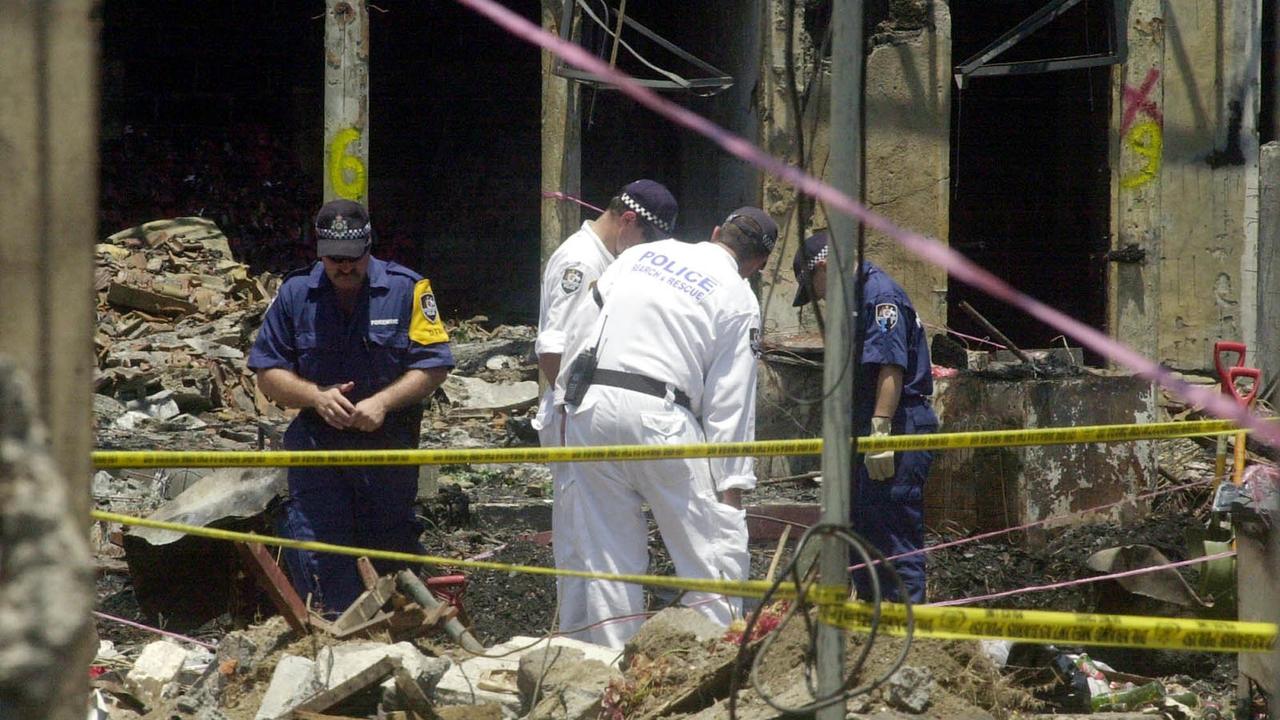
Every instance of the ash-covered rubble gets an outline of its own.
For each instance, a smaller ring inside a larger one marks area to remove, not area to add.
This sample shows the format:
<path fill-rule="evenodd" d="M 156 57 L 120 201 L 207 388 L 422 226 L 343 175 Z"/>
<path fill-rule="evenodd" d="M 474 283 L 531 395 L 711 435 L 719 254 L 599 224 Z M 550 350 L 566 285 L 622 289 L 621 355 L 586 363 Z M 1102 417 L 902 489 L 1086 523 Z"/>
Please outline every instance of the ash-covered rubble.
<path fill-rule="evenodd" d="M 273 615 L 268 603 L 240 604 L 250 615 L 232 613 L 232 583 L 254 586 L 233 552 L 212 563 L 209 552 L 132 536 L 121 526 L 98 522 L 91 528 L 98 554 L 100 610 L 190 634 L 198 644 L 102 621 L 90 718 L 196 718 L 208 720 L 284 717 L 510 718 L 727 717 L 728 670 L 736 659 L 736 644 L 708 628 L 693 631 L 667 614 L 647 628 L 620 662 L 608 651 L 559 639 L 550 644 L 535 637 L 552 625 L 554 588 L 521 586 L 522 576 L 496 572 L 472 577 L 471 600 L 461 598 L 477 636 L 494 645 L 487 660 L 469 655 L 440 632 L 399 639 L 393 630 L 347 639 L 322 630 L 302 632 Z M 94 413 L 98 449 L 243 450 L 272 447 L 292 415 L 262 398 L 244 363 L 255 331 L 281 280 L 270 273 L 255 276 L 233 257 L 227 240 L 213 223 L 197 217 L 153 222 L 113 235 L 97 247 L 96 285 L 98 292 Z M 528 422 L 538 396 L 533 327 L 490 326 L 486 318 L 449 323 L 457 367 L 423 416 L 423 448 L 493 447 L 537 444 Z M 893 712 L 910 715 L 983 718 L 1044 709 L 1044 702 L 1007 681 L 973 644 L 922 644 L 884 691 L 847 704 L 851 716 Z M 431 529 L 423 539 L 434 554 L 550 564 L 546 546 L 513 542 L 513 525 L 504 519 L 502 538 L 469 525 L 468 499 L 543 498 L 550 482 L 542 464 L 423 467 L 420 497 Z M 102 470 L 92 479 L 95 507 L 138 516 L 193 517 L 191 487 L 246 483 L 204 469 Z M 203 524 L 271 531 L 262 516 L 280 485 L 263 481 L 263 491 L 228 510 L 200 515 Z M 806 642 L 794 624 L 778 646 L 784 651 L 766 674 L 783 694 L 805 685 L 800 661 Z M 168 589 L 167 601 L 193 609 L 197 592 L 210 611 L 190 628 L 179 628 L 180 614 L 154 610 Z M 738 718 L 779 716 L 755 690 L 742 690 Z M 1198 467 L 1204 456 L 1185 444 L 1164 448 Z M 412 615 L 402 601 L 389 600 L 377 610 L 398 618 Z M 173 566 L 197 569 L 185 591 Z M 870 657 L 886 664 L 898 647 L 890 644 Z M 541 553 L 536 561 L 512 555 L 518 547 Z M 437 611 L 425 624 L 449 619 Z"/>

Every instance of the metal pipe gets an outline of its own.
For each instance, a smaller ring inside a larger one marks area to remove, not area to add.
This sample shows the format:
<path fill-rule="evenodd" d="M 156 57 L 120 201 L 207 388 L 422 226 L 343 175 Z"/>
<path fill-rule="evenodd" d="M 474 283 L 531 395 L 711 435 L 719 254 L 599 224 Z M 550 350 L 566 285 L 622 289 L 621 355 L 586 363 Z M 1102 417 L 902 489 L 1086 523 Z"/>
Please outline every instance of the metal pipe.
<path fill-rule="evenodd" d="M 966 301 L 961 301 L 960 307 L 993 336 L 1002 343 L 1016 356 L 1023 362 L 1030 364 L 1033 362 L 1031 357 L 1022 350 L 992 324 Z"/>
<path fill-rule="evenodd" d="M 402 570 L 396 574 L 397 584 L 400 590 L 424 608 L 433 609 L 440 607 L 443 603 L 434 597 L 422 581 L 412 571 Z M 486 652 L 485 646 L 475 639 L 456 617 L 446 621 L 444 625 L 446 633 L 464 649 L 470 653 L 481 655 Z"/>

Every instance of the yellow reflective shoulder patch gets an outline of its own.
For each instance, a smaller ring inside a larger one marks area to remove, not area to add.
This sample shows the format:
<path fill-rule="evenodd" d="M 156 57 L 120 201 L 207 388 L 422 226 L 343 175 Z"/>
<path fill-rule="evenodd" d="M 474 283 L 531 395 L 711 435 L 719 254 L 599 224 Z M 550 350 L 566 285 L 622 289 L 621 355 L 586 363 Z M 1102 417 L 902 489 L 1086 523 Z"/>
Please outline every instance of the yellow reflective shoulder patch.
<path fill-rule="evenodd" d="M 409 330 L 410 340 L 419 344 L 427 345 L 449 341 L 448 336 L 441 319 L 437 303 L 428 280 L 424 279 L 416 283 L 414 291 L 414 308 Z"/>

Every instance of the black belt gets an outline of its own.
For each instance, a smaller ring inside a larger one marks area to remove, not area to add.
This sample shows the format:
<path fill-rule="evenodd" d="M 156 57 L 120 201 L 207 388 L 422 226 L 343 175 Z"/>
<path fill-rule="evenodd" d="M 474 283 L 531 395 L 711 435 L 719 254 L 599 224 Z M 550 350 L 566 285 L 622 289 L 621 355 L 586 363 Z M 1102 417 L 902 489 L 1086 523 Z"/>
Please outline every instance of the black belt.
<path fill-rule="evenodd" d="M 634 373 L 597 368 L 593 374 L 591 384 L 622 388 L 661 398 L 666 398 L 668 391 L 668 383 L 647 376 Z M 675 403 L 692 412 L 690 397 L 679 388 L 672 388 Z"/>

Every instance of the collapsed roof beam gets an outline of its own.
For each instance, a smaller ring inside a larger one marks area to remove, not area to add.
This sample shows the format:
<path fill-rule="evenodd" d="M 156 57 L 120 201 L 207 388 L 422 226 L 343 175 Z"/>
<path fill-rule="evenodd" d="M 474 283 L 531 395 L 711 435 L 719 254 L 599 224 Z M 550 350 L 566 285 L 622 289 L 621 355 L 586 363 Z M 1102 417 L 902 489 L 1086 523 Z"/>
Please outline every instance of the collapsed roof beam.
<path fill-rule="evenodd" d="M 954 78 L 958 87 L 963 89 L 969 77 L 1032 74 L 1117 64 L 1126 61 L 1128 48 L 1125 28 L 1126 0 L 1112 0 L 1112 19 L 1109 36 L 1113 46 L 1106 52 L 1079 56 L 991 64 L 990 61 L 1077 5 L 1081 0 L 1051 0 L 1047 4 L 1008 31 L 988 46 L 957 66 Z"/>

